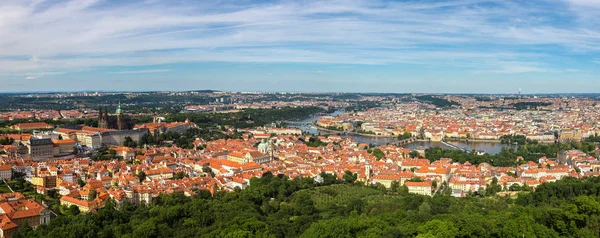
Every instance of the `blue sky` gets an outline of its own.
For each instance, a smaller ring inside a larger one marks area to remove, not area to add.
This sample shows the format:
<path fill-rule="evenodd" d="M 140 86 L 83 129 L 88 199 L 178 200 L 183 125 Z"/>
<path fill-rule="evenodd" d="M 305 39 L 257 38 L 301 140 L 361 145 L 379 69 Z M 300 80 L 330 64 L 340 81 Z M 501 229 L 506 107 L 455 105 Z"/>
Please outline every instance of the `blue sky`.
<path fill-rule="evenodd" d="M 0 92 L 29 91 L 130 90 L 181 90 L 212 89 L 230 91 L 384 92 L 481 93 L 512 93 L 522 88 L 524 93 L 584 92 L 600 93 L 600 0 L 528 0 L 386 1 L 382 0 L 282 1 L 170 0 L 122 1 L 100 0 L 59 1 L 53 0 L 2 0 L 0 4 Z"/>

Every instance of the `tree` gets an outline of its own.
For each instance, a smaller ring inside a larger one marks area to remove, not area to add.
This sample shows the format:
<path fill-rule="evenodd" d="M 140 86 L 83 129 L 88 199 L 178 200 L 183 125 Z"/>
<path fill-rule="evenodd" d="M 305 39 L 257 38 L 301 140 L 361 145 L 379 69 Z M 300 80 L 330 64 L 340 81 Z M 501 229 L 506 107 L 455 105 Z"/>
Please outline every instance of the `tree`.
<path fill-rule="evenodd" d="M 419 227 L 418 230 L 421 235 L 416 237 L 433 237 L 446 238 L 456 237 L 459 233 L 459 229 L 454 226 L 451 222 L 434 219 L 425 223 L 425 224 Z"/>
<path fill-rule="evenodd" d="M 417 176 L 416 176 L 414 177 L 413 177 L 407 180 L 407 181 L 414 182 L 422 182 L 426 181 Z"/>
<path fill-rule="evenodd" d="M 87 183 L 80 178 L 77 179 L 77 184 L 81 187 L 85 186 L 86 184 Z"/>
<path fill-rule="evenodd" d="M 398 181 L 395 180 L 391 182 L 390 189 L 393 192 L 398 192 L 400 187 L 400 185 Z"/>
<path fill-rule="evenodd" d="M 479 189 L 477 191 L 477 195 L 479 195 L 481 197 L 485 197 L 486 195 L 486 191 L 483 187 L 479 187 Z"/>
<path fill-rule="evenodd" d="M 381 159 L 385 158 L 385 154 L 378 148 L 374 148 L 376 149 L 373 149 L 372 154 L 374 156 L 378 159 L 376 160 L 381 160 Z"/>
<path fill-rule="evenodd" d="M 346 183 L 350 183 L 351 184 L 355 182 L 357 178 L 357 174 L 347 170 L 344 175 L 343 178 Z"/>
<path fill-rule="evenodd" d="M 185 172 L 179 171 L 181 172 L 177 172 L 172 178 L 172 180 L 176 180 L 183 179 L 185 177 L 187 177 L 187 174 L 183 173 Z"/>
<path fill-rule="evenodd" d="M 398 137 L 399 141 L 400 140 L 408 139 L 412 137 L 412 134 L 409 132 L 404 132 L 403 134 L 399 134 Z"/>
<path fill-rule="evenodd" d="M 426 201 L 422 203 L 418 208 L 420 214 L 424 214 L 429 215 L 431 212 L 431 207 L 429 203 L 429 202 Z"/>
<path fill-rule="evenodd" d="M 137 143 L 133 141 L 134 140 L 130 137 L 128 136 L 124 138 L 123 146 L 128 147 L 133 147 L 131 148 L 137 147 Z"/>
<path fill-rule="evenodd" d="M 520 185 L 516 183 L 514 183 L 509 187 L 509 191 L 520 191 L 522 190 Z"/>
<path fill-rule="evenodd" d="M 78 206 L 74 205 L 71 205 L 68 210 L 68 213 L 71 215 L 75 216 L 79 214 L 80 214 L 80 210 Z"/>
<path fill-rule="evenodd" d="M 97 199 L 97 191 L 94 189 L 93 189 L 89 192 L 88 197 L 88 201 L 93 201 L 96 197 Z"/>
<path fill-rule="evenodd" d="M 498 180 L 495 176 L 493 179 L 492 177 L 492 182 L 486 188 L 485 194 L 488 195 L 493 196 L 497 193 L 501 191 L 502 191 L 502 189 L 501 185 L 498 184 Z"/>
<path fill-rule="evenodd" d="M 146 175 L 144 171 L 142 171 L 138 173 L 138 178 L 141 180 L 139 181 L 144 181 L 146 179 Z"/>

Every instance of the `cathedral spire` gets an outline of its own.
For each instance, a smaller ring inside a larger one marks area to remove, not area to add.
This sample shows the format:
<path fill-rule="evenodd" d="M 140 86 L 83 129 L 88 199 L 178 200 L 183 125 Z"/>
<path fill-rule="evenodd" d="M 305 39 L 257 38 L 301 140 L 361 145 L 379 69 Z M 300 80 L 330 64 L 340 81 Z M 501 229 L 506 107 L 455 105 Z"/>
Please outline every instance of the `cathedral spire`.
<path fill-rule="evenodd" d="M 116 110 L 116 114 L 121 114 L 122 112 L 121 107 L 121 103 L 119 99 L 119 103 L 118 106 Z"/>

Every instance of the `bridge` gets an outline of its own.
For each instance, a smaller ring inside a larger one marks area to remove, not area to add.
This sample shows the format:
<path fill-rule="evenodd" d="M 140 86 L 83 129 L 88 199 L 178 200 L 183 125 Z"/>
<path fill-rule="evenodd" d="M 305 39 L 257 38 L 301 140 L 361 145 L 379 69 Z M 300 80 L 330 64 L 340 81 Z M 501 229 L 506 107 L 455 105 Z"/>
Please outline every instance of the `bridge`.
<path fill-rule="evenodd" d="M 464 151 L 465 152 L 469 152 L 466 149 L 459 147 L 453 144 L 448 143 L 442 140 L 443 141 L 439 141 L 446 146 L 450 147 L 451 149 L 455 149 Z"/>
<path fill-rule="evenodd" d="M 290 121 L 284 121 L 282 122 L 286 124 L 286 125 L 303 126 L 309 126 L 314 124 L 310 122 L 306 122 Z"/>
<path fill-rule="evenodd" d="M 400 140 L 389 144 L 392 145 L 402 145 L 411 143 L 417 141 L 417 138 L 415 137 L 411 137 L 406 139 Z"/>

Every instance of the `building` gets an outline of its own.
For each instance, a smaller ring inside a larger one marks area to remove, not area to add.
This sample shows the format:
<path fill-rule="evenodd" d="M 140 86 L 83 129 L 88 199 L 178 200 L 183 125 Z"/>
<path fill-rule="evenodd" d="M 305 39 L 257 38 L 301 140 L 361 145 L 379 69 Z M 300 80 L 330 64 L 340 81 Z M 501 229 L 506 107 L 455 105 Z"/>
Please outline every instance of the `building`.
<path fill-rule="evenodd" d="M 407 186 L 409 194 L 410 193 L 430 196 L 432 195 L 431 186 L 432 188 L 432 183 L 428 181 L 426 182 L 414 182 L 409 181 L 405 182 L 406 187 Z"/>
<path fill-rule="evenodd" d="M 97 147 L 101 146 L 102 140 L 101 142 L 100 132 L 112 131 L 114 130 L 108 129 L 76 126 L 71 128 L 58 128 L 54 130 L 54 133 L 60 135 L 64 139 L 73 139 L 77 144 L 89 147 Z"/>
<path fill-rule="evenodd" d="M 397 181 L 399 185 L 405 184 L 404 183 L 408 180 L 415 176 L 412 172 L 408 171 L 409 172 L 389 173 L 381 173 L 376 175 L 372 177 L 372 182 L 375 183 L 379 183 L 383 185 L 387 188 L 390 188 L 393 182 Z"/>
<path fill-rule="evenodd" d="M 119 101 L 119 105 L 118 105 L 116 110 L 114 116 L 109 116 L 108 111 L 105 107 L 104 112 L 101 107 L 99 110 L 98 119 L 98 128 L 105 129 L 109 129 L 126 130 L 130 128 L 128 124 L 127 118 L 123 115 L 120 102 Z"/>
<path fill-rule="evenodd" d="M 0 168 L 0 179 L 3 179 L 9 181 L 12 179 L 12 170 L 10 165 L 1 165 Z"/>
<path fill-rule="evenodd" d="M 18 227 L 26 223 L 28 225 L 35 229 L 40 225 L 49 223 L 52 217 L 52 213 L 45 205 L 30 199 L 25 198 L 24 194 L 18 193 L 8 193 L 6 194 L 0 194 L 0 237 L 11 237 L 14 232 L 18 229 Z"/>
<path fill-rule="evenodd" d="M 21 131 L 26 130 L 36 130 L 53 129 L 54 127 L 44 122 L 32 122 L 28 123 L 22 123 L 16 124 L 10 127 L 13 129 Z"/>
<path fill-rule="evenodd" d="M 32 157 L 35 160 L 47 159 L 51 157 L 53 157 L 54 153 L 53 146 L 54 148 L 54 144 L 50 138 L 39 139 L 35 138 L 30 138 L 30 140 L 26 141 L 24 143 L 27 148 L 28 155 Z"/>
<path fill-rule="evenodd" d="M 116 114 L 115 112 L 117 123 L 117 130 L 124 130 L 126 128 L 125 123 L 122 112 L 121 108 L 121 104 L 119 101 L 119 104 L 116 110 Z"/>
<path fill-rule="evenodd" d="M 295 128 L 272 128 L 268 130 L 269 135 L 270 134 L 281 135 L 301 135 L 302 133 L 301 129 Z"/>
<path fill-rule="evenodd" d="M 227 159 L 241 164 L 252 162 L 259 164 L 269 163 L 271 161 L 271 157 L 267 154 L 262 153 L 258 151 L 250 151 L 245 153 L 241 152 L 232 152 L 228 154 Z"/>
<path fill-rule="evenodd" d="M 171 122 L 169 123 L 160 121 L 155 117 L 153 122 L 151 123 L 136 124 L 133 128 L 135 130 L 143 129 L 147 129 L 151 135 L 156 135 L 168 132 L 184 133 L 191 128 L 196 128 L 197 126 L 195 123 L 191 122 L 187 119 L 183 122 Z"/>
<path fill-rule="evenodd" d="M 73 196 L 65 195 L 60 198 L 60 204 L 68 207 L 73 206 L 73 205 L 78 207 L 81 212 L 86 213 L 92 210 L 94 210 L 100 208 L 104 206 L 104 201 L 103 201 L 99 198 L 93 199 L 95 200 L 89 201 L 85 200 L 74 197 Z"/>
<path fill-rule="evenodd" d="M 101 144 L 106 145 L 120 146 L 124 144 L 125 138 L 129 137 L 133 140 L 132 141 L 137 143 L 141 140 L 144 135 L 148 134 L 148 130 L 146 129 L 140 129 L 136 130 L 129 130 L 109 131 L 100 133 L 100 136 Z"/>
<path fill-rule="evenodd" d="M 57 187 L 57 176 L 35 176 L 31 178 L 31 183 L 34 185 L 43 187 L 51 189 Z"/>
<path fill-rule="evenodd" d="M 62 140 L 53 140 L 54 146 L 54 155 L 70 154 L 74 152 L 76 144 L 75 140 L 71 139 L 64 139 Z"/>
<path fill-rule="evenodd" d="M 102 108 L 99 109 L 98 120 L 98 128 L 107 129 L 108 127 L 108 114 L 106 110 L 103 113 Z"/>
<path fill-rule="evenodd" d="M 167 167 L 159 167 L 161 168 L 153 169 L 145 171 L 146 177 L 149 181 L 150 180 L 169 179 L 173 177 L 173 171 Z"/>

